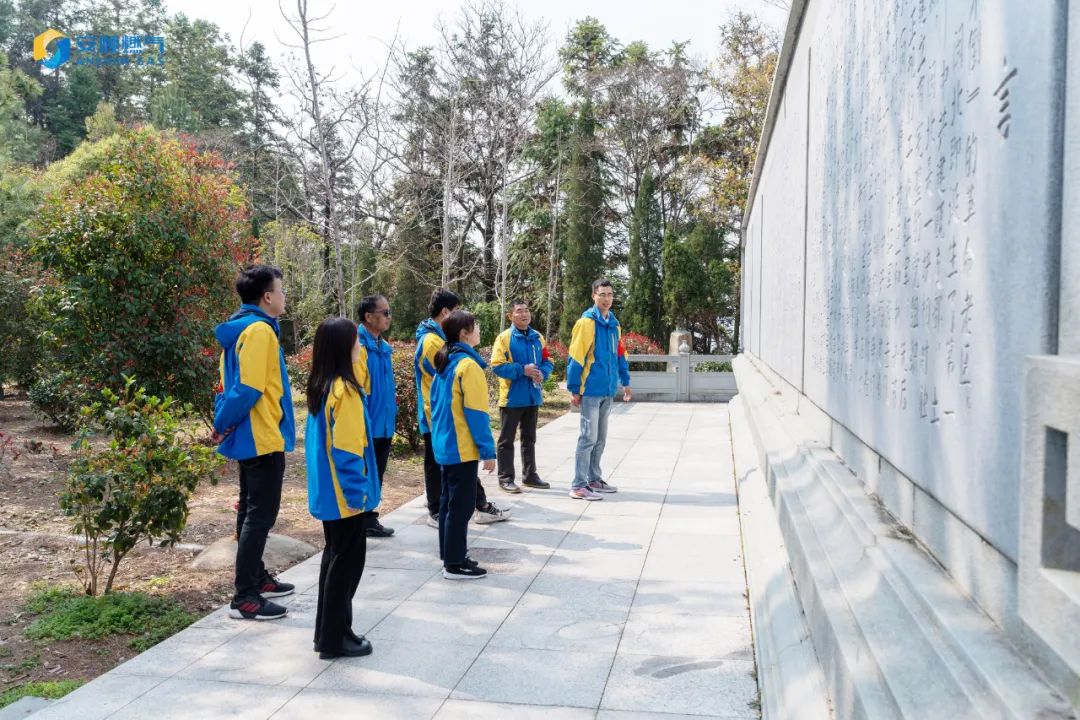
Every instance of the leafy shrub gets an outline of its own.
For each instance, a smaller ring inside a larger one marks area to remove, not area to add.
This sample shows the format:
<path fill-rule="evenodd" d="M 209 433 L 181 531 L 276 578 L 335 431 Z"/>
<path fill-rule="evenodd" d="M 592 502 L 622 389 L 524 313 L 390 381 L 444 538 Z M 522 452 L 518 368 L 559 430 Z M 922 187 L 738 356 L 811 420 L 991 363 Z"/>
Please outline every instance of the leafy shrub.
<path fill-rule="evenodd" d="M 302 348 L 292 355 L 286 357 L 286 361 L 287 369 L 293 390 L 302 394 L 306 392 L 307 385 L 311 370 L 312 354 L 313 347 L 309 345 Z"/>
<path fill-rule="evenodd" d="M 641 334 L 632 332 L 625 332 L 622 337 L 623 343 L 628 355 L 661 355 L 667 353 L 655 341 Z M 631 365 L 631 370 L 644 371 L 667 371 L 667 362 L 636 362 Z"/>
<path fill-rule="evenodd" d="M 391 342 L 393 349 L 392 360 L 398 405 L 396 432 L 414 452 L 423 448 L 423 439 L 419 431 L 418 423 L 417 396 L 413 363 L 416 347 L 415 343 L 395 341 Z"/>
<path fill-rule="evenodd" d="M 121 396 L 106 388 L 102 392 L 104 403 L 99 401 L 83 408 L 80 438 L 75 445 L 77 454 L 68 471 L 67 487 L 60 497 L 61 509 L 74 520 L 74 531 L 86 538 L 84 586 L 88 595 L 97 595 L 106 564 L 110 565 L 103 592 L 110 592 L 121 561 L 142 540 L 161 539 L 162 546 L 179 542 L 189 513 L 188 501 L 202 478 L 216 482 L 213 470 L 223 462 L 213 449 L 196 443 L 189 428 L 193 413 L 190 404 L 177 408 L 172 398 L 148 395 L 143 387 L 135 387 L 135 378 L 125 378 L 125 388 Z M 98 426 L 111 437 L 108 446 L 93 448 L 88 438 Z"/>
<path fill-rule="evenodd" d="M 95 597 L 89 596 L 69 587 L 44 587 L 32 594 L 25 606 L 27 612 L 40 616 L 27 627 L 26 635 L 32 639 L 41 640 L 97 639 L 114 635 L 132 635 L 129 646 L 140 653 L 189 625 L 199 616 L 188 612 L 173 600 L 141 593 L 116 593 Z"/>
<path fill-rule="evenodd" d="M 557 340 L 548 339 L 547 344 L 547 348 L 553 363 L 553 370 L 550 378 L 565 379 L 568 356 L 568 351 L 567 347 Z"/>
<path fill-rule="evenodd" d="M 29 398 L 32 404 L 50 420 L 65 431 L 73 431 L 79 423 L 81 406 L 90 395 L 90 388 L 70 371 L 63 371 L 50 367 L 47 362 L 38 366 L 39 375 L 29 389 Z"/>
<path fill-rule="evenodd" d="M 499 333 L 502 322 L 498 301 L 472 303 L 468 308 L 475 316 L 481 327 L 480 347 L 488 347 L 492 346 Z"/>
<path fill-rule="evenodd" d="M 123 131 L 85 149 L 86 162 L 70 163 L 57 175 L 55 188 L 46 198 L 30 229 L 32 256 L 46 271 L 34 307 L 46 330 L 42 336 L 48 359 L 41 376 L 70 373 L 81 381 L 76 384 L 61 383 L 61 393 L 39 393 L 68 408 L 48 410 L 61 418 L 96 396 L 99 388 L 123 389 L 123 375 L 141 376 L 151 393 L 197 404 L 205 418 L 209 413 L 217 369 L 217 348 L 212 329 L 235 305 L 233 282 L 238 265 L 251 259 L 253 246 L 243 193 L 230 179 L 225 161 L 213 154 L 199 152 L 173 135 L 150 129 Z"/>
<path fill-rule="evenodd" d="M 622 336 L 624 346 L 628 354 L 647 354 L 660 355 L 666 353 L 655 341 L 641 334 L 632 332 L 626 332 Z"/>
<path fill-rule="evenodd" d="M 731 361 L 704 361 L 696 364 L 694 368 L 694 372 L 733 372 Z"/>

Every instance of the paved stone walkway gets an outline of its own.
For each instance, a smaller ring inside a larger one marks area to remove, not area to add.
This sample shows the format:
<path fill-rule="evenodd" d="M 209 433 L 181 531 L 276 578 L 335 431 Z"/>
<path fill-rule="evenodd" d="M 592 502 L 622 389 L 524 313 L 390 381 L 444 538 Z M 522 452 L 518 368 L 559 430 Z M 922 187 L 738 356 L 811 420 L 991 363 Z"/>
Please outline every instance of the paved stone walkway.
<path fill-rule="evenodd" d="M 593 504 L 566 497 L 579 419 L 569 414 L 540 430 L 538 441 L 539 470 L 554 488 L 509 496 L 497 489 L 493 476 L 483 476 L 493 500 L 514 507 L 512 521 L 474 529 L 469 553 L 492 572 L 486 579 L 458 583 L 441 578 L 435 531 L 425 525 L 420 498 L 384 518 L 398 532 L 393 539 L 369 542 L 368 564 L 355 601 L 355 629 L 370 638 L 376 651 L 369 657 L 322 662 L 311 649 L 318 555 L 283 574 L 299 593 L 283 600 L 290 612 L 283 621 L 259 623 L 230 620 L 225 607 L 34 716 L 35 720 L 266 718 L 512 718 L 516 720 L 638 719 L 687 717 L 758 718 L 755 669 L 747 609 L 726 405 L 631 404 L 614 409 L 604 466 L 609 479 L 621 491 Z"/>

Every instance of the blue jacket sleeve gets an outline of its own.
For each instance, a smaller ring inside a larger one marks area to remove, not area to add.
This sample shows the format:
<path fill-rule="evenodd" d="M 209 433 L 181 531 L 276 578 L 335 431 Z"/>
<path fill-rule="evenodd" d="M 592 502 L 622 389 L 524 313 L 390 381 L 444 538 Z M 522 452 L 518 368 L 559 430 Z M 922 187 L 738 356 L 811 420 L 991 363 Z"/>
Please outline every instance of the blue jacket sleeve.
<path fill-rule="evenodd" d="M 487 386 L 483 369 L 472 363 L 462 374 L 459 380 L 462 393 L 462 407 L 467 426 L 482 460 L 496 459 L 495 446 L 490 424 L 490 416 L 487 410 Z"/>
<path fill-rule="evenodd" d="M 629 364 L 626 356 L 625 347 L 621 338 L 621 329 L 617 347 L 617 367 L 620 383 L 625 387 L 629 387 L 630 383 Z"/>
<path fill-rule="evenodd" d="M 506 380 L 512 381 L 522 377 L 524 373 L 524 368 L 522 364 L 514 361 L 510 351 L 508 335 L 504 332 L 497 336 L 492 348 L 490 367 L 496 376 Z"/>
<path fill-rule="evenodd" d="M 482 460 L 496 459 L 495 445 L 490 425 L 491 419 L 487 412 L 465 408 L 466 421 Z"/>
<path fill-rule="evenodd" d="M 227 394 L 222 395 L 217 404 L 213 428 L 219 433 L 223 433 L 227 430 L 236 427 L 246 418 L 263 393 L 258 390 L 242 384 L 238 383 L 231 388 Z"/>

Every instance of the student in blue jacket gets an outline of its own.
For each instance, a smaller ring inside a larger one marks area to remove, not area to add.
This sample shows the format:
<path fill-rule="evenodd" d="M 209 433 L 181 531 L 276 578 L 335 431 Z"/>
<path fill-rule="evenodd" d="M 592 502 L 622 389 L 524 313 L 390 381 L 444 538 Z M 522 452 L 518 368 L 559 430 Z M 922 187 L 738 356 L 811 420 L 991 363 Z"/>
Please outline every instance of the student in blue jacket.
<path fill-rule="evenodd" d="M 441 323 L 446 342 L 435 355 L 433 364 L 437 374 L 431 385 L 431 412 L 433 452 L 442 472 L 439 522 L 440 556 L 444 564 L 443 576 L 448 579 L 460 580 L 480 578 L 487 572 L 467 556 L 467 525 L 475 507 L 478 479 L 478 462 L 482 460 L 484 471 L 491 473 L 495 467 L 495 446 L 490 427 L 487 385 L 484 371 L 486 364 L 474 348 L 480 341 L 480 328 L 471 312 L 456 310 Z"/>
<path fill-rule="evenodd" d="M 314 645 L 323 660 L 343 656 L 360 656 L 372 653 L 371 643 L 351 630 L 352 600 L 363 572 L 366 558 L 366 527 L 380 502 L 381 490 L 378 479 L 370 426 L 362 397 L 362 389 L 353 369 L 360 359 L 360 347 L 355 323 L 345 318 L 335 317 L 323 321 L 317 329 L 313 345 L 312 366 L 307 389 L 308 415 L 305 440 L 309 512 L 323 524 L 325 544 L 321 562 Z"/>
<path fill-rule="evenodd" d="M 492 370 L 499 378 L 500 433 L 497 448 L 499 487 L 510 494 L 522 492 L 515 482 L 514 451 L 515 437 L 519 424 L 521 428 L 522 485 L 532 488 L 549 488 L 550 484 L 540 479 L 536 467 L 535 446 L 539 407 L 543 404 L 542 385 L 554 368 L 543 336 L 531 326 L 531 312 L 527 303 L 522 300 L 512 301 L 507 317 L 513 325 L 497 336 L 492 349 L 491 360 Z"/>
<path fill-rule="evenodd" d="M 615 296 L 610 281 L 598 278 L 591 286 L 594 306 L 584 312 L 573 327 L 567 367 L 567 390 L 572 394 L 571 403 L 580 410 L 580 431 L 575 456 L 575 470 L 569 497 L 591 501 L 602 500 L 602 494 L 614 493 L 618 490 L 603 479 L 600 462 L 605 447 L 609 414 L 619 385 L 623 385 L 623 400 L 628 403 L 632 398 L 628 363 L 619 322 L 611 310 Z"/>
<path fill-rule="evenodd" d="M 373 438 L 380 487 L 384 479 L 396 426 L 397 405 L 391 346 L 382 336 L 389 329 L 391 322 L 391 312 L 387 297 L 377 294 L 363 297 L 357 307 L 357 314 L 360 321 L 358 332 L 360 347 L 360 380 L 365 396 L 365 402 L 371 421 L 371 434 Z M 368 537 L 391 537 L 395 530 L 383 526 L 376 516 L 367 529 Z"/>
<path fill-rule="evenodd" d="M 216 328 L 215 334 L 222 347 L 212 440 L 218 444 L 218 453 L 238 462 L 241 501 L 238 506 L 238 538 L 235 568 L 235 591 L 230 607 L 230 616 L 237 619 L 266 620 L 285 617 L 287 609 L 268 599 L 292 594 L 294 586 L 277 580 L 266 569 L 262 557 L 268 535 L 276 520 L 280 505 L 285 465 L 285 453 L 293 451 L 295 435 L 291 389 L 279 338 L 280 332 L 277 320 L 285 311 L 286 298 L 280 269 L 265 264 L 247 267 L 238 274 L 235 286 L 242 303 L 240 310 Z"/>

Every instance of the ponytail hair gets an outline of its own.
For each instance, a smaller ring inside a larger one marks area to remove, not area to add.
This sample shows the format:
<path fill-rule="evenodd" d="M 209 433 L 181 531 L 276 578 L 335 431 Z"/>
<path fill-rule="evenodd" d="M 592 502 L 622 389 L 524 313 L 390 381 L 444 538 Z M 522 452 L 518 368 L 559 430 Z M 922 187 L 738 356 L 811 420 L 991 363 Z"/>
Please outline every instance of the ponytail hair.
<path fill-rule="evenodd" d="M 446 337 L 446 343 L 436 354 L 434 358 L 434 366 L 440 374 L 449 363 L 450 348 L 453 343 L 460 342 L 462 333 L 471 332 L 475 326 L 475 316 L 470 312 L 463 310 L 455 310 L 442 322 L 441 326 Z"/>

